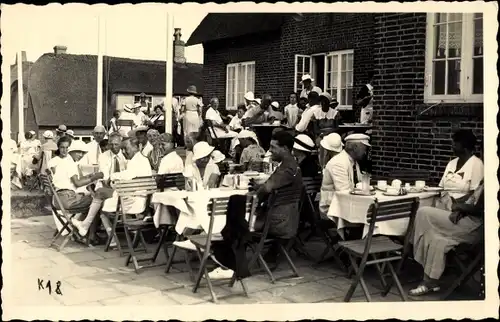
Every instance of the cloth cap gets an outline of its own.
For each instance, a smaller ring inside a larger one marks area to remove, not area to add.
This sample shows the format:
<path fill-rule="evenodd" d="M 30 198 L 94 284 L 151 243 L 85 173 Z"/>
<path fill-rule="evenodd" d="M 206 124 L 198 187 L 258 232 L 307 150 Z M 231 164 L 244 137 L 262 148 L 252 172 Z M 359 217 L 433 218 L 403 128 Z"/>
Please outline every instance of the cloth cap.
<path fill-rule="evenodd" d="M 203 141 L 196 143 L 193 148 L 193 161 L 195 161 L 203 158 L 208 156 L 214 151 L 214 147 L 210 146 L 207 142 Z"/>
<path fill-rule="evenodd" d="M 106 131 L 105 127 L 101 125 L 97 125 L 94 129 L 94 132 L 99 133 L 105 133 Z"/>
<path fill-rule="evenodd" d="M 302 84 L 304 81 L 309 80 L 310 80 L 311 82 L 315 80 L 310 76 L 312 75 L 306 74 L 302 76 L 300 84 Z"/>
<path fill-rule="evenodd" d="M 56 130 L 59 132 L 65 132 L 67 131 L 67 127 L 64 125 L 59 125 L 58 129 Z"/>
<path fill-rule="evenodd" d="M 329 151 L 337 152 L 341 152 L 343 145 L 340 134 L 335 133 L 331 133 L 323 138 L 320 143 L 321 146 L 325 149 Z"/>
<path fill-rule="evenodd" d="M 294 142 L 293 149 L 294 149 L 307 152 L 313 152 L 313 151 L 315 147 L 314 142 L 310 137 L 304 134 L 299 134 L 294 138 Z"/>
<path fill-rule="evenodd" d="M 83 152 L 88 152 L 88 148 L 86 144 L 83 141 L 79 140 L 74 140 L 69 147 L 68 152 L 80 151 Z"/>
<path fill-rule="evenodd" d="M 279 108 L 279 103 L 277 101 L 273 101 L 271 104 L 273 107 L 278 108 Z"/>
<path fill-rule="evenodd" d="M 369 147 L 371 147 L 371 146 L 369 142 L 370 137 L 369 136 L 364 134 L 363 134 L 358 133 L 349 135 L 345 138 L 345 142 L 356 142 L 361 143 Z"/>
<path fill-rule="evenodd" d="M 46 139 L 53 139 L 54 137 L 54 135 L 52 131 L 48 130 L 43 133 L 43 137 Z"/>
<path fill-rule="evenodd" d="M 129 113 L 133 112 L 132 106 L 129 104 L 124 104 L 123 110 Z"/>
<path fill-rule="evenodd" d="M 197 89 L 195 85 L 191 85 L 187 88 L 187 92 L 191 94 L 198 94 L 197 91 Z"/>
<path fill-rule="evenodd" d="M 226 157 L 223 153 L 218 150 L 214 150 L 212 153 L 212 157 L 215 163 L 219 163 L 225 160 L 226 158 Z"/>
<path fill-rule="evenodd" d="M 253 101 L 255 100 L 254 93 L 252 92 L 247 92 L 244 96 L 245 99 L 249 101 Z"/>

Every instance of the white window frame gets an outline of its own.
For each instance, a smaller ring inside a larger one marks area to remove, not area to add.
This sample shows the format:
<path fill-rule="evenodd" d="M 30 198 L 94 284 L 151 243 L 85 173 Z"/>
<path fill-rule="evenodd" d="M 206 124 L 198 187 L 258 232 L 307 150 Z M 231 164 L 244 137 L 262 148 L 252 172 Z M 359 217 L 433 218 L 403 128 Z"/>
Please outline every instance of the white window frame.
<path fill-rule="evenodd" d="M 250 91 L 254 93 L 255 81 L 255 61 L 245 61 L 247 62 L 242 62 L 227 64 L 226 69 L 226 108 L 229 110 L 236 110 L 238 104 L 243 103 L 242 101 L 238 103 L 237 99 L 238 95 L 237 86 L 239 77 L 238 72 L 240 66 L 245 66 L 245 76 L 244 74 L 245 80 L 244 91 L 245 93 Z M 229 69 L 234 67 L 235 71 L 235 78 L 234 83 L 235 81 L 236 87 L 233 93 L 233 98 L 234 106 L 229 106 Z M 253 78 L 253 86 L 249 87 L 247 74 L 248 68 L 247 66 L 253 66 L 253 71 L 254 73 Z"/>
<path fill-rule="evenodd" d="M 296 54 L 294 60 L 294 92 L 298 92 L 299 88 L 298 87 L 299 83 L 301 80 L 302 75 L 307 74 L 311 74 L 312 70 L 312 55 L 308 55 Z M 309 70 L 307 73 L 305 66 L 304 61 L 307 57 L 309 60 Z M 302 69 L 300 72 L 298 69 L 298 62 L 300 58 L 302 61 Z M 300 90 L 304 90 L 303 84 L 300 89 Z M 300 79 L 298 76 L 299 71 L 301 74 Z"/>
<path fill-rule="evenodd" d="M 354 52 L 353 48 L 348 50 L 336 51 L 330 52 L 325 55 L 325 68 L 324 72 L 325 86 L 324 91 L 328 91 L 330 89 L 326 87 L 327 81 L 327 77 L 328 73 L 327 68 L 328 64 L 327 60 L 333 56 L 337 56 L 338 61 L 337 62 L 337 90 L 336 97 L 340 104 L 342 100 L 341 76 L 342 74 L 342 56 L 346 55 L 351 54 L 353 58 L 352 61 L 352 72 L 353 76 L 350 84 L 348 84 L 346 78 L 346 88 L 351 88 L 351 94 L 354 95 L 354 88 L 353 84 L 354 78 Z M 337 108 L 339 110 L 352 110 L 352 105 L 343 105 L 339 104 Z"/>
<path fill-rule="evenodd" d="M 95 141 L 94 140 L 93 136 L 89 135 L 75 135 L 75 138 L 81 140 L 82 142 L 84 138 L 91 140 L 89 142 Z"/>
<path fill-rule="evenodd" d="M 425 103 L 433 104 L 442 102 L 445 103 L 482 103 L 484 94 L 472 94 L 473 84 L 473 57 L 474 27 L 474 13 L 463 13 L 462 20 L 462 51 L 460 59 L 461 61 L 460 90 L 461 94 L 457 95 L 433 95 L 433 64 L 435 36 L 434 25 L 436 17 L 436 12 L 431 13 L 427 13 L 426 42 L 425 65 L 425 76 L 424 99 Z M 484 14 L 483 16 L 483 31 L 484 29 Z M 484 91 L 484 81 L 483 83 L 483 93 Z M 447 81 L 447 76 L 444 77 Z M 446 82 L 445 87 L 448 86 Z M 483 40 L 484 43 L 484 35 Z M 484 78 L 484 70 L 483 75 Z"/>

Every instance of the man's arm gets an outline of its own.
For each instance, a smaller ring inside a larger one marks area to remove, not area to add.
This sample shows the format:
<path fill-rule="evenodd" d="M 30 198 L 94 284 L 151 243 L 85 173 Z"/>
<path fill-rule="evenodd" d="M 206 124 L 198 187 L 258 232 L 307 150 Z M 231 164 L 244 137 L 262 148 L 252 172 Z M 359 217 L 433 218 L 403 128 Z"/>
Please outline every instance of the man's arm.
<path fill-rule="evenodd" d="M 262 201 L 271 193 L 275 190 L 288 185 L 292 183 L 295 177 L 298 173 L 298 169 L 287 168 L 283 169 L 278 168 L 275 173 L 273 173 L 269 179 L 257 189 L 257 195 L 258 199 Z"/>
<path fill-rule="evenodd" d="M 298 124 L 296 125 L 296 129 L 298 132 L 302 132 L 306 130 L 313 115 L 313 109 L 311 108 L 303 113 Z"/>
<path fill-rule="evenodd" d="M 334 190 L 337 191 L 344 191 L 349 190 L 352 188 L 349 180 L 349 176 L 348 173 L 349 169 L 347 169 L 340 163 L 334 163 L 330 166 L 332 167 L 328 167 L 324 170 L 327 170 L 334 183 Z"/>

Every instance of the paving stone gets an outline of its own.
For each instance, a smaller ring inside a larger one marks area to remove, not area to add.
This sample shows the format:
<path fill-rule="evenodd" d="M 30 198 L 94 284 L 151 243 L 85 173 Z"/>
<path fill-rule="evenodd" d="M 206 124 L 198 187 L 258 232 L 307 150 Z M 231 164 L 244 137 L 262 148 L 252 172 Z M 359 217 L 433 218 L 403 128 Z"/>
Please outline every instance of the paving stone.
<path fill-rule="evenodd" d="M 104 259 L 104 257 L 97 253 L 92 251 L 85 251 L 81 252 L 77 252 L 75 253 L 65 254 L 64 256 L 75 263 L 86 262 L 97 260 Z"/>
<path fill-rule="evenodd" d="M 262 291 L 277 287 L 284 287 L 288 284 L 278 281 L 273 285 L 268 278 L 264 276 L 252 276 L 243 280 L 245 284 L 249 293 L 253 293 Z M 230 288 L 227 284 L 220 286 L 229 292 L 236 293 L 243 292 L 243 290 L 240 282 L 235 282 L 234 286 Z M 217 283 L 216 281 L 213 282 Z"/>
<path fill-rule="evenodd" d="M 371 298 L 372 302 L 402 302 L 402 301 L 401 297 L 390 293 L 385 297 L 384 297 L 380 294 L 372 295 Z M 350 302 L 366 302 L 366 298 L 363 294 L 363 296 L 353 297 Z M 342 300 L 343 299 L 339 300 L 342 301 Z"/>
<path fill-rule="evenodd" d="M 63 280 L 71 285 L 76 288 L 81 288 L 93 286 L 110 283 L 115 284 L 124 281 L 128 281 L 131 279 L 127 275 L 120 273 L 104 273 L 106 274 L 96 273 L 98 274 L 93 274 L 82 276 L 76 276 L 68 277 Z"/>
<path fill-rule="evenodd" d="M 111 299 L 101 300 L 102 305 L 109 306 L 123 306 L 127 305 L 134 306 L 158 306 L 175 305 L 179 304 L 160 291 L 154 291 L 152 292 L 139 294 L 135 295 L 123 296 Z"/>
<path fill-rule="evenodd" d="M 115 288 L 128 295 L 132 295 L 151 292 L 155 291 L 170 290 L 184 287 L 181 285 L 176 283 L 169 280 L 162 276 L 156 276 L 152 277 L 148 277 L 132 280 L 123 280 L 113 285 Z"/>
<path fill-rule="evenodd" d="M 319 280 L 316 282 L 325 285 L 330 286 L 342 291 L 343 297 L 351 285 L 351 280 L 341 276 L 336 277 Z M 377 288 L 370 281 L 365 279 L 368 289 L 372 295 L 381 293 L 381 287 Z M 359 283 L 354 292 L 353 297 L 364 296 L 362 288 Z"/>
<path fill-rule="evenodd" d="M 197 291 L 197 293 L 192 293 L 192 286 L 190 287 L 185 287 L 166 291 L 163 293 L 168 295 L 168 297 L 172 299 L 179 304 L 184 305 L 199 304 L 202 302 L 211 301 L 211 296 L 208 287 L 201 286 Z M 221 287 L 214 287 L 214 292 L 218 298 L 222 298 L 230 294 Z"/>
<path fill-rule="evenodd" d="M 185 272 L 175 272 L 175 273 L 171 271 L 171 272 L 165 275 L 166 278 L 178 284 L 185 286 L 191 286 L 195 283 L 190 279 L 189 273 Z M 202 285 L 204 283 L 202 278 Z"/>
<path fill-rule="evenodd" d="M 275 296 L 273 292 L 267 291 L 260 291 L 262 292 L 258 292 L 250 294 L 250 299 L 255 300 L 260 304 L 279 304 L 294 303 L 289 300 L 283 297 L 279 296 Z"/>
<path fill-rule="evenodd" d="M 91 302 L 120 297 L 127 295 L 108 285 L 101 285 L 92 287 L 80 288 L 76 288 L 68 284 L 64 284 L 60 287 L 63 294 L 56 298 L 65 305 L 76 305 Z"/>
<path fill-rule="evenodd" d="M 131 264 L 127 267 L 125 267 L 125 263 L 126 257 L 111 258 L 90 261 L 83 263 L 86 265 L 97 269 L 102 272 L 119 272 L 126 273 L 134 271 Z"/>
<path fill-rule="evenodd" d="M 286 298 L 286 299 L 296 303 L 313 303 L 340 296 L 342 293 L 342 291 L 332 287 L 322 284 L 314 282 L 308 282 L 310 283 L 300 284 L 295 286 L 281 287 L 276 288 L 269 291 L 273 296 L 282 297 Z"/>

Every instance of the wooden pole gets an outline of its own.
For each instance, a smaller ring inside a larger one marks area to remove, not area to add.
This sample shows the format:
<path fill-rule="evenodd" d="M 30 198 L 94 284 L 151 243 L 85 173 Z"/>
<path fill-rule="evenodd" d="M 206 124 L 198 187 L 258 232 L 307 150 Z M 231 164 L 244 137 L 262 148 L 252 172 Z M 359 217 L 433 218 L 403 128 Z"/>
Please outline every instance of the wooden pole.
<path fill-rule="evenodd" d="M 17 56 L 17 69 L 18 91 L 18 128 L 19 132 L 18 137 L 18 143 L 22 140 L 24 141 L 24 101 L 23 78 L 23 70 L 22 51 L 18 51 Z M 10 84 L 10 79 L 9 82 Z"/>
<path fill-rule="evenodd" d="M 98 19 L 98 53 L 97 84 L 97 96 L 96 125 L 102 125 L 103 107 L 103 60 L 102 49 L 103 43 L 102 45 L 103 40 L 102 38 L 103 32 L 101 29 L 102 16 L 103 15 L 99 14 Z"/>
<path fill-rule="evenodd" d="M 167 43 L 166 48 L 167 52 L 166 57 L 166 78 L 165 103 L 164 107 L 165 111 L 165 133 L 172 134 L 174 129 L 172 123 L 172 106 L 173 84 L 173 48 L 174 44 L 173 37 L 173 32 L 174 18 L 172 14 L 167 12 L 166 17 L 166 33 Z"/>

